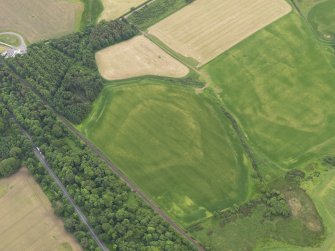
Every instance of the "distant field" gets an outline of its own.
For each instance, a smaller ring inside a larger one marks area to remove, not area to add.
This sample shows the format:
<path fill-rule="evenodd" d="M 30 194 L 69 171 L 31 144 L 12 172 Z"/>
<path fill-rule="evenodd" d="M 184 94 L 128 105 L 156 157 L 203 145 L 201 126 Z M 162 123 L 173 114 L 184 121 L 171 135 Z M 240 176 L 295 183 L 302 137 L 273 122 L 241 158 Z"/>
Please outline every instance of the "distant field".
<path fill-rule="evenodd" d="M 136 7 L 143 3 L 147 1 L 148 0 L 102 0 L 103 5 L 104 9 L 99 19 L 100 20 L 112 20 L 117 18 L 129 11 L 132 7 Z"/>
<path fill-rule="evenodd" d="M 114 80 L 146 75 L 154 75 L 174 77 L 182 77 L 188 74 L 188 68 L 172 57 L 152 42 L 143 36 L 138 36 L 130 40 L 104 49 L 96 53 L 96 59 L 99 71 L 104 78 L 108 80 Z"/>
<path fill-rule="evenodd" d="M 1 220 L 0 237 L 0 250 L 37 250 L 62 251 L 81 250 L 81 248 L 72 236 L 65 231 L 62 221 L 55 217 L 49 201 L 41 189 L 28 172 L 27 168 L 22 168 L 18 173 L 8 178 L 0 179 L 0 216 Z"/>
<path fill-rule="evenodd" d="M 201 66 L 217 56 L 259 30 L 291 11 L 291 7 L 285 0 L 256 0 L 251 2 L 248 0 L 196 0 L 195 2 L 172 15 L 150 28 L 149 33 L 157 37 L 163 42 L 174 50 L 187 57 L 191 57 L 198 61 Z"/>
<path fill-rule="evenodd" d="M 33 0 L 29 1 L 23 0 L 2 0 L 1 4 L 2 8 L 0 8 L 0 31 L 14 31 L 21 34 L 30 42 L 34 42 L 63 35 L 75 31 L 75 30 L 79 24 L 80 17 L 82 10 L 82 5 L 78 2 L 62 0 L 53 1 L 51 0 Z"/>
<path fill-rule="evenodd" d="M 333 132 L 335 131 L 335 119 L 333 107 L 335 103 L 335 87 L 333 83 L 335 78 L 335 71 L 330 62 L 335 59 L 318 44 L 307 25 L 303 24 L 301 19 L 295 12 L 284 18 L 254 35 L 219 57 L 202 69 L 211 77 L 216 86 L 216 91 L 223 90 L 220 95 L 230 110 L 236 115 L 249 138 L 253 148 L 266 155 L 272 162 L 281 167 L 295 167 L 299 162 L 323 153 L 335 148 L 335 140 Z"/>
<path fill-rule="evenodd" d="M 186 226 L 198 220 L 212 215 L 213 211 L 221 209 L 243 201 L 248 197 L 249 177 L 249 165 L 247 160 L 230 124 L 223 115 L 216 103 L 204 95 L 197 95 L 193 88 L 184 87 L 161 80 L 147 79 L 126 81 L 119 87 L 106 86 L 91 115 L 79 128 L 90 139 L 109 156 L 112 161 L 120 168 L 146 192 L 151 195 L 158 204 L 179 223 Z"/>

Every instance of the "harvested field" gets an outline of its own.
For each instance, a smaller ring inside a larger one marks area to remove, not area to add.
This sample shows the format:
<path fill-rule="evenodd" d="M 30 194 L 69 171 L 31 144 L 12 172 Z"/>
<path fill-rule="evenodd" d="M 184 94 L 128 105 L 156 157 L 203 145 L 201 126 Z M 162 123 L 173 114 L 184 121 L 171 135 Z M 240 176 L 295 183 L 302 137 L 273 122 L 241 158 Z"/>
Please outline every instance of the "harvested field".
<path fill-rule="evenodd" d="M 59 36 L 73 32 L 79 24 L 80 15 L 83 9 L 82 5 L 79 3 L 71 2 L 64 0 L 33 0 L 29 1 L 23 0 L 2 0 L 1 3 L 2 8 L 0 8 L 0 31 L 14 31 L 21 34 L 30 42 L 34 42 Z"/>
<path fill-rule="evenodd" d="M 155 25 L 149 29 L 149 33 L 157 37 L 172 49 L 185 56 L 193 58 L 199 62 L 199 65 L 203 65 L 249 36 L 291 11 L 291 7 L 285 0 L 257 0 L 253 1 L 247 0 L 198 0 Z"/>
<path fill-rule="evenodd" d="M 104 10 L 101 15 L 99 19 L 100 20 L 107 20 L 107 21 L 115 19 L 130 11 L 131 8 L 136 7 L 140 5 L 145 2 L 147 1 L 145 0 L 102 0 L 103 6 L 104 6 Z"/>
<path fill-rule="evenodd" d="M 81 250 L 81 248 L 74 238 L 66 232 L 63 226 L 63 222 L 54 215 L 53 210 L 47 198 L 39 186 L 34 180 L 26 168 L 22 168 L 18 173 L 8 178 L 0 180 L 0 214 L 1 218 L 0 229 L 0 250 L 46 250 L 50 251 L 55 250 Z"/>
<path fill-rule="evenodd" d="M 146 75 L 155 75 L 173 77 L 182 77 L 188 74 L 189 69 L 165 52 L 159 47 L 143 36 L 138 36 L 130 40 L 107 48 L 100 51 L 96 54 L 96 60 L 100 73 L 105 79 L 112 80 L 122 79 Z"/>

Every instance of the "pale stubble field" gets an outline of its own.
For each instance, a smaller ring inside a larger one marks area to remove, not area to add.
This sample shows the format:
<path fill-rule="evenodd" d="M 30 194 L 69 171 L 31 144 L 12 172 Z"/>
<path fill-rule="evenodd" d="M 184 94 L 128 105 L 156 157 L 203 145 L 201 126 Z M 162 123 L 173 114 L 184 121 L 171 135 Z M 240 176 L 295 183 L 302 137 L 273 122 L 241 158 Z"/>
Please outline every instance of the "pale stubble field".
<path fill-rule="evenodd" d="M 196 1 L 150 28 L 149 33 L 155 36 L 175 51 L 187 57 L 190 57 L 198 61 L 200 66 L 205 64 L 243 40 L 291 11 L 291 6 L 284 0 L 256 0 L 252 1 L 248 0 L 196 0 Z"/>
<path fill-rule="evenodd" d="M 39 250 L 58 251 L 62 250 L 71 251 L 78 251 L 82 250 L 80 246 L 74 238 L 64 228 L 63 222 L 55 216 L 52 208 L 46 196 L 30 174 L 26 168 L 22 168 L 19 172 L 8 178 L 0 179 L 0 250 L 9 250 L 13 251 L 26 250 Z"/>
<path fill-rule="evenodd" d="M 100 74 L 107 80 L 116 80 L 148 75 L 154 75 L 170 77 L 182 77 L 188 74 L 188 68 L 179 62 L 156 45 L 144 36 L 138 36 L 132 39 L 110 47 L 108 47 L 96 53 L 96 59 Z"/>

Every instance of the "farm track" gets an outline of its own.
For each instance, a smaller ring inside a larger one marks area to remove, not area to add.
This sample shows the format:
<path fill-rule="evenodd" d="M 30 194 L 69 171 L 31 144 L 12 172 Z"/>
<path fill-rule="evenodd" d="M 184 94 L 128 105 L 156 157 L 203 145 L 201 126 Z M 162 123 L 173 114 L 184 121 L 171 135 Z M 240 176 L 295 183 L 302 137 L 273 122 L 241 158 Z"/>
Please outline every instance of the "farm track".
<path fill-rule="evenodd" d="M 45 106 L 49 108 L 64 125 L 75 135 L 82 141 L 98 156 L 106 163 L 116 176 L 126 183 L 127 186 L 134 192 L 150 207 L 159 215 L 179 234 L 190 242 L 200 251 L 205 251 L 204 247 L 196 240 L 191 237 L 185 230 L 180 227 L 154 202 L 132 181 L 117 167 L 113 164 L 105 154 L 99 149 L 88 139 L 83 135 L 64 117 L 52 108 L 46 100 L 42 97 L 39 94 L 25 79 L 21 78 L 13 68 L 9 66 L 13 74 L 17 76 L 20 80 L 20 83 L 25 87 L 31 90 L 38 96 Z"/>

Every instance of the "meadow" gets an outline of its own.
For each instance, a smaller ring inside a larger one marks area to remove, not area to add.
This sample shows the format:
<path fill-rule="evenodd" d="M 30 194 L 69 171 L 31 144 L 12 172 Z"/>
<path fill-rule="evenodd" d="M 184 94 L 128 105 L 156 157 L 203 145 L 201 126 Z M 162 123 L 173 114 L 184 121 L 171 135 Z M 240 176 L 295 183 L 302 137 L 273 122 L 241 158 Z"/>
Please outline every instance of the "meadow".
<path fill-rule="evenodd" d="M 14 46 L 18 46 L 20 43 L 19 39 L 15 36 L 9 35 L 2 35 L 4 34 L 0 35 L 0 42 L 1 42 Z"/>
<path fill-rule="evenodd" d="M 158 78 L 146 78 L 144 79 L 135 79 L 108 85 L 104 89 L 102 94 L 96 102 L 92 113 L 86 121 L 78 127 L 92 141 L 125 173 L 140 187 L 147 193 L 174 219 L 183 226 L 187 226 L 201 219 L 212 216 L 213 212 L 245 201 L 251 193 L 249 178 L 250 164 L 229 122 L 224 116 L 218 104 L 207 94 L 196 94 L 194 88 L 179 85 L 178 81 L 173 82 Z"/>
<path fill-rule="evenodd" d="M 189 71 L 188 68 L 164 51 L 158 46 L 142 35 L 133 38 L 127 41 L 106 48 L 97 52 L 95 56 L 99 71 L 102 77 L 108 80 L 114 80 L 123 79 L 147 75 L 154 75 L 170 77 L 183 77 L 187 75 Z"/>
<path fill-rule="evenodd" d="M 100 16 L 104 9 L 104 7 L 101 1 L 102 0 L 81 0 L 84 6 L 84 10 L 81 16 L 80 21 L 80 28 L 83 29 L 87 26 L 91 25 L 95 25 L 98 21 Z"/>
<path fill-rule="evenodd" d="M 316 211 L 313 203 L 303 190 L 297 188 L 284 191 L 288 200 L 294 200 L 296 208 L 290 208 L 294 212 L 290 217 L 286 218 L 277 217 L 270 220 L 265 218 L 266 205 L 260 203 L 253 207 L 246 213 L 237 215 L 228 220 L 219 216 L 208 219 L 202 222 L 196 226 L 190 229 L 192 235 L 201 241 L 208 250 L 246 250 L 272 250 L 275 246 L 279 250 L 288 250 L 287 247 L 294 248 L 297 250 L 302 250 L 308 246 L 313 246 L 321 241 L 323 236 L 322 224 L 317 211 Z"/>
<path fill-rule="evenodd" d="M 62 250 L 71 251 L 77 251 L 82 250 L 80 246 L 75 239 L 71 235 L 67 233 L 61 220 L 55 216 L 51 205 L 46 196 L 30 174 L 27 168 L 22 168 L 17 173 L 8 178 L 0 179 L 0 212 L 1 218 L 0 241 L 0 250 L 43 250 L 58 251 Z"/>
<path fill-rule="evenodd" d="M 308 20 L 311 24 L 315 31 L 317 32 L 321 39 L 335 43 L 335 1 L 331 0 L 327 0 L 316 5 L 309 11 L 308 16 Z"/>
<path fill-rule="evenodd" d="M 148 29 L 149 34 L 153 35 L 159 39 L 172 49 L 186 57 L 190 57 L 196 60 L 202 65 L 213 59 L 236 44 L 245 39 L 254 33 L 291 11 L 291 7 L 286 1 L 282 0 L 269 1 L 265 0 L 255 0 L 251 5 L 249 0 L 240 1 L 230 0 L 197 0 L 189 5 L 158 23 Z"/>
<path fill-rule="evenodd" d="M 31 43 L 47 39 L 64 35 L 75 31 L 79 26 L 80 16 L 83 10 L 81 4 L 77 2 L 64 0 L 55 1 L 45 0 L 34 0 L 30 1 L 20 0 L 3 0 L 1 3 L 2 7 L 0 10 L 0 31 L 12 31 L 20 33 L 27 41 Z"/>
<path fill-rule="evenodd" d="M 230 111 L 236 116 L 245 132 L 253 149 L 259 154 L 259 158 L 265 166 L 264 171 L 276 170 L 294 167 L 305 161 L 318 155 L 327 154 L 335 145 L 335 139 L 333 133 L 335 129 L 335 118 L 333 110 L 335 98 L 332 94 L 335 88 L 332 83 L 335 78 L 335 72 L 332 64 L 333 56 L 319 44 L 308 27 L 296 13 L 292 13 L 234 47 L 202 68 L 212 79 L 213 87 Z"/>

